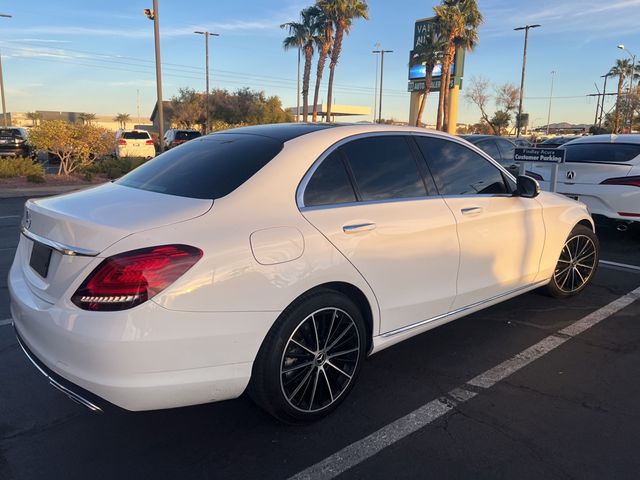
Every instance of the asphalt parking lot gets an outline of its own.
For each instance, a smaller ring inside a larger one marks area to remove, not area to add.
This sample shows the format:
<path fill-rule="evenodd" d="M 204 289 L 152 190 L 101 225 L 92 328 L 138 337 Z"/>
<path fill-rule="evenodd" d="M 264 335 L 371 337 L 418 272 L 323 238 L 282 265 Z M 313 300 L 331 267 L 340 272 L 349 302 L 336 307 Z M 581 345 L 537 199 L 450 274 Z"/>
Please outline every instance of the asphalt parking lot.
<path fill-rule="evenodd" d="M 297 474 L 313 478 L 492 478 L 583 478 L 638 478 L 640 434 L 640 231 L 619 232 L 605 224 L 599 229 L 603 262 L 592 285 L 579 297 L 560 301 L 532 292 L 444 326 L 381 352 L 368 360 L 351 395 L 335 413 L 322 422 L 300 428 L 280 425 L 245 398 L 215 404 L 157 412 L 92 414 L 49 386 L 19 349 L 10 324 L 6 277 L 14 254 L 24 199 L 0 199 L 0 479 L 227 478 L 288 478 Z"/>

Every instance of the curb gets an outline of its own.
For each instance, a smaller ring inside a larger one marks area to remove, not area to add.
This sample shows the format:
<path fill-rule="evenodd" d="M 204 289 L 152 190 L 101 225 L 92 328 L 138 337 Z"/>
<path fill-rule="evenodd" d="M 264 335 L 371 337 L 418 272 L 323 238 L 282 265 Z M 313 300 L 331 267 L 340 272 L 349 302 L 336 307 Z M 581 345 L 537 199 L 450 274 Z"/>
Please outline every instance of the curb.
<path fill-rule="evenodd" d="M 78 185 L 63 185 L 38 187 L 20 188 L 0 188 L 0 199 L 24 197 L 31 197 L 52 196 L 61 194 L 93 187 L 100 185 L 99 183 L 97 184 L 92 184 L 88 185 L 84 184 Z"/>

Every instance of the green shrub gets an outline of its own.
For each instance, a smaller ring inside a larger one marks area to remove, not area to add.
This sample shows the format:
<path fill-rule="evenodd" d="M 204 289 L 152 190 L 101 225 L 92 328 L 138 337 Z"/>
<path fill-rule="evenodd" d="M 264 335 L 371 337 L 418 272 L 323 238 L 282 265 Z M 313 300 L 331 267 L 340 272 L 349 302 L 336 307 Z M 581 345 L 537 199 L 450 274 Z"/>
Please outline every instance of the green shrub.
<path fill-rule="evenodd" d="M 34 163 L 30 158 L 16 157 L 14 158 L 0 158 L 0 178 L 7 178 L 25 176 L 37 176 L 43 178 L 44 176 L 44 169 L 42 165 L 38 163 Z"/>
<path fill-rule="evenodd" d="M 32 174 L 26 176 L 27 181 L 33 183 L 45 183 L 45 178 L 41 175 Z"/>
<path fill-rule="evenodd" d="M 141 165 L 147 161 L 147 159 L 140 157 L 125 157 L 120 159 L 109 157 L 98 159 L 91 165 L 84 168 L 82 171 L 86 178 L 87 175 L 102 174 L 111 179 L 119 178 L 120 177 Z"/>

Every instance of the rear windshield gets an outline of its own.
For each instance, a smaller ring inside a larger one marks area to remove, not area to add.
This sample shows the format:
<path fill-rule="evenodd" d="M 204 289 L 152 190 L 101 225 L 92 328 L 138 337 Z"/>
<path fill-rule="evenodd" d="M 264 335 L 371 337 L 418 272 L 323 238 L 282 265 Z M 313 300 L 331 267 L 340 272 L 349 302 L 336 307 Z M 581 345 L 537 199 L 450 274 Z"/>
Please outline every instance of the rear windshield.
<path fill-rule="evenodd" d="M 566 151 L 566 162 L 608 163 L 622 163 L 629 162 L 640 154 L 640 145 L 634 144 L 625 144 L 605 143 L 601 144 L 595 143 L 579 144 L 567 145 L 563 147 Z"/>
<path fill-rule="evenodd" d="M 178 196 L 203 199 L 214 199 L 222 197 L 230 193 L 241 185 L 277 155 L 283 147 L 283 143 L 268 137 L 246 134 L 230 134 L 220 133 L 211 135 L 189 142 L 177 149 L 172 149 L 139 167 L 116 182 L 121 185 Z"/>
<path fill-rule="evenodd" d="M 0 137 L 5 137 L 5 138 L 9 137 L 11 138 L 19 136 L 22 137 L 23 133 L 18 129 L 0 129 Z"/>
<path fill-rule="evenodd" d="M 200 132 L 194 131 L 177 131 L 176 134 L 176 139 L 179 140 L 190 140 L 201 136 Z"/>
<path fill-rule="evenodd" d="M 135 131 L 133 132 L 124 132 L 123 131 L 122 138 L 127 139 L 150 139 L 150 136 L 148 132 L 142 131 Z"/>

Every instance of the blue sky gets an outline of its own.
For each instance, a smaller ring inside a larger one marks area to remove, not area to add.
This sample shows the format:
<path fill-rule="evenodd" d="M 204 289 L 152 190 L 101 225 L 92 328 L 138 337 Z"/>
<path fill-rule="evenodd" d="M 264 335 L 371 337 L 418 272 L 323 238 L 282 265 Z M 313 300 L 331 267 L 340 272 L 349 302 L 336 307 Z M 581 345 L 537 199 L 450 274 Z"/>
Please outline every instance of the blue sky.
<path fill-rule="evenodd" d="M 153 25 L 141 12 L 151 5 L 151 0 L 112 0 L 108 2 L 26 0 L 0 6 L 1 12 L 14 15 L 11 19 L 0 18 L 0 38 L 8 111 L 57 110 L 113 114 L 124 111 L 136 117 L 136 90 L 140 91 L 141 117 L 148 117 L 155 101 Z M 640 0 L 479 0 L 479 6 L 485 17 L 477 49 L 466 57 L 465 79 L 479 75 L 497 84 L 520 81 L 523 35 L 512 28 L 529 23 L 540 23 L 543 27 L 530 32 L 524 107 L 535 126 L 546 123 L 551 70 L 557 71 L 551 121 L 592 122 L 595 112 L 595 99 L 584 95 L 595 92 L 594 81 L 601 88 L 601 77 L 624 52 L 615 48 L 621 43 L 640 56 Z M 284 33 L 278 25 L 296 19 L 299 11 L 311 2 L 295 0 L 191 1 L 160 0 L 161 41 L 165 100 L 183 86 L 204 89 L 204 38 L 191 32 L 205 29 L 222 34 L 211 41 L 211 87 L 236 88 L 246 86 L 280 96 L 286 106 L 295 105 L 296 52 L 283 52 L 281 44 Z M 369 0 L 371 20 L 357 22 L 346 41 L 336 75 L 336 103 L 373 106 L 376 60 L 371 51 L 377 42 L 395 52 L 385 58 L 385 86 L 383 116 L 404 120 L 408 118 L 407 66 L 415 19 L 432 16 L 432 6 L 438 3 L 422 0 Z M 480 113 L 462 99 L 459 121 L 476 122 Z M 433 122 L 434 94 L 427 109 L 427 120 Z M 615 88 L 611 80 L 607 89 Z"/>

